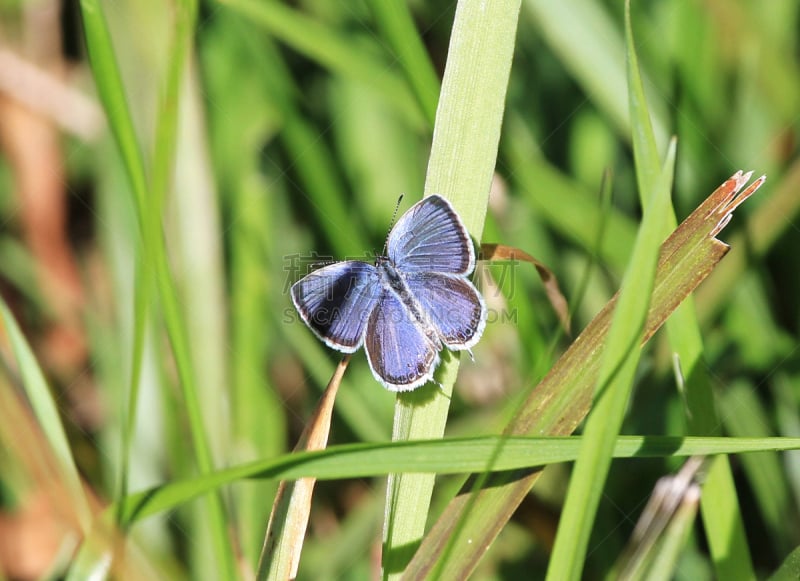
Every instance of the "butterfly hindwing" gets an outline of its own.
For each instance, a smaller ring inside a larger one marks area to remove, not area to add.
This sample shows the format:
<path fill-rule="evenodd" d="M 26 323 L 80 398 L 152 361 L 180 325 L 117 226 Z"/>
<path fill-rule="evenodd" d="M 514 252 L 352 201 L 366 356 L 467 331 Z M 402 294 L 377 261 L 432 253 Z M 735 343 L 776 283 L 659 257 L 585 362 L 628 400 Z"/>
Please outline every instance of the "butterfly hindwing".
<path fill-rule="evenodd" d="M 406 276 L 406 282 L 411 293 L 420 304 L 435 327 L 443 343 L 452 350 L 462 350 L 469 349 L 477 343 L 481 336 L 486 323 L 486 306 L 480 294 L 471 282 L 463 277 L 437 273 L 413 273 Z"/>
<path fill-rule="evenodd" d="M 467 277 L 475 268 L 475 253 L 469 234 L 451 204 L 439 195 L 430 195 L 411 207 L 399 220 L 387 238 L 387 257 L 379 257 L 375 266 L 354 260 L 336 263 L 310 273 L 291 288 L 292 299 L 302 318 L 315 334 L 330 347 L 350 354 L 364 344 L 369 365 L 375 378 L 388 389 L 394 391 L 412 390 L 431 380 L 440 360 L 440 349 L 468 350 L 480 340 L 486 321 L 486 306 L 480 294 Z"/>
<path fill-rule="evenodd" d="M 291 294 L 295 307 L 303 319 L 316 335 L 329 346 L 341 352 L 352 353 L 361 346 L 368 320 L 377 303 L 381 293 L 380 275 L 373 265 L 357 261 L 345 261 L 326 266 L 309 274 L 291 287 Z"/>
<path fill-rule="evenodd" d="M 411 318 L 399 299 L 390 290 L 385 290 L 371 315 L 365 339 L 365 349 L 370 367 L 377 380 L 392 391 L 406 391 L 414 389 L 430 380 L 439 359 L 438 350 L 426 335 L 422 327 Z"/>
<path fill-rule="evenodd" d="M 387 243 L 388 255 L 398 270 L 408 273 L 415 272 L 437 272 L 467 275 L 474 269 L 475 257 L 473 246 L 466 229 L 450 203 L 439 195 L 431 195 L 418 202 L 403 215 L 389 234 Z"/>

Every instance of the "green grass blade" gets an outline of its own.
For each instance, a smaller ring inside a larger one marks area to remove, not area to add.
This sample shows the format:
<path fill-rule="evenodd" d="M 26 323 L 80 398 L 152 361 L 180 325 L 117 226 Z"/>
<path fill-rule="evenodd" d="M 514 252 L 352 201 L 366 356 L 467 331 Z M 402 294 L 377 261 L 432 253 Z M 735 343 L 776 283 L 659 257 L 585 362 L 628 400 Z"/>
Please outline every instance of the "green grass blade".
<path fill-rule="evenodd" d="M 170 185 L 174 166 L 180 90 L 195 23 L 197 6 L 195 2 L 183 0 L 177 6 L 175 35 L 172 40 L 165 89 L 160 95 L 157 129 L 153 159 L 152 194 L 145 204 L 147 216 L 143 229 L 146 233 L 144 242 L 149 257 L 152 253 L 152 232 L 159 227 L 163 203 Z M 137 261 L 134 281 L 135 287 L 131 373 L 128 389 L 128 400 L 122 428 L 122 453 L 120 483 L 121 497 L 127 496 L 131 432 L 136 423 L 145 335 L 152 297 L 152 273 L 149 269 L 150 260 L 146 259 Z M 127 123 L 122 117 L 118 122 L 121 128 Z M 133 158 L 125 162 L 126 168 L 131 163 L 137 163 Z M 129 131 L 121 130 L 120 133 L 130 135 Z"/>
<path fill-rule="evenodd" d="M 129 111 L 120 73 L 117 66 L 107 25 L 98 0 L 81 0 L 81 8 L 87 49 L 97 89 L 129 179 L 139 215 L 144 215 L 148 189 L 144 158 Z"/>
<path fill-rule="evenodd" d="M 582 437 L 570 436 L 557 437 L 482 436 L 474 437 L 336 445 L 321 451 L 289 453 L 278 457 L 249 462 L 134 493 L 124 500 L 124 512 L 132 523 L 166 510 L 171 510 L 193 498 L 244 479 L 294 480 L 301 478 L 315 478 L 319 480 L 332 480 L 386 475 L 398 470 L 440 474 L 455 474 L 482 471 L 490 464 L 493 471 L 517 470 L 571 461 L 578 457 L 583 441 Z M 800 438 L 772 437 L 766 438 L 688 437 L 664 436 L 621 436 L 615 439 L 613 457 L 621 458 L 679 457 L 733 453 L 758 453 L 800 449 Z"/>
<path fill-rule="evenodd" d="M 784 470 L 780 457 L 773 453 L 762 453 L 742 459 L 742 465 L 753 493 L 756 498 L 765 527 L 774 548 L 774 557 L 780 557 L 789 552 L 794 546 L 797 526 L 787 527 L 787 522 L 797 523 L 797 511 L 792 501 L 792 496 L 784 476 Z M 765 437 L 769 435 L 770 420 L 760 401 L 752 384 L 740 380 L 727 387 L 720 399 L 720 413 L 727 432 L 734 436 L 746 434 L 753 437 Z"/>
<path fill-rule="evenodd" d="M 156 223 L 160 222 L 164 200 L 171 186 L 176 157 L 177 137 L 180 110 L 181 90 L 186 80 L 186 65 L 191 53 L 193 34 L 197 17 L 197 7 L 196 0 L 178 0 L 176 4 L 175 29 L 171 44 L 164 89 L 160 94 L 157 117 L 155 147 L 153 154 L 151 191 L 154 198 L 149 204 L 151 222 Z"/>
<path fill-rule="evenodd" d="M 127 403 L 121 433 L 121 447 L 122 453 L 119 489 L 122 498 L 128 493 L 129 461 L 129 450 L 132 439 L 131 431 L 135 425 L 139 386 L 143 357 L 146 327 L 151 295 L 152 271 L 148 265 L 149 244 L 150 236 L 143 230 L 147 227 L 142 219 L 147 209 L 148 188 L 144 159 L 129 111 L 120 73 L 118 69 L 108 29 L 103 13 L 97 0 L 82 0 L 81 7 L 87 48 L 98 92 L 128 177 L 137 210 L 139 231 L 142 237 L 138 249 L 145 254 L 144 260 L 140 257 L 135 264 L 134 328 Z"/>
<path fill-rule="evenodd" d="M 101 8 L 96 0 L 82 0 L 81 5 L 87 49 L 95 78 L 95 83 L 125 168 L 134 198 L 138 219 L 139 232 L 142 237 L 137 248 L 147 254 L 149 236 L 142 230 L 146 227 L 142 217 L 146 214 L 148 190 L 144 158 L 129 111 L 120 73 L 118 69 L 107 25 Z M 134 320 L 131 363 L 126 410 L 122 415 L 125 419 L 121 431 L 121 447 L 122 453 L 119 489 L 122 498 L 128 493 L 129 454 L 132 437 L 131 431 L 135 427 L 139 385 L 142 366 L 147 318 L 151 293 L 152 270 L 147 266 L 149 260 L 140 258 L 135 264 Z M 119 514 L 118 525 L 125 527 Z"/>
<path fill-rule="evenodd" d="M 661 167 L 659 155 L 651 119 L 651 115 L 645 95 L 633 35 L 630 17 L 630 1 L 625 2 L 625 28 L 627 75 L 630 117 L 631 121 L 632 143 L 634 156 L 639 197 L 642 207 L 646 210 L 651 200 L 650 193 L 657 184 L 661 174 Z M 664 218 L 668 220 L 668 226 L 674 228 L 676 223 L 670 199 L 668 215 Z"/>
<path fill-rule="evenodd" d="M 174 145 L 178 92 L 183 76 L 183 66 L 190 42 L 195 10 L 193 3 L 185 1 L 176 14 L 185 21 L 177 27 L 179 35 L 173 48 L 176 57 L 184 57 L 182 61 L 171 65 L 167 88 L 157 124 L 157 134 L 166 141 L 157 146 L 158 150 L 154 158 L 155 182 L 150 184 L 154 189 L 149 190 L 144 161 L 135 132 L 105 20 L 97 0 L 83 0 L 81 4 L 86 40 L 96 84 L 129 177 L 136 202 L 139 225 L 143 236 L 145 267 L 139 272 L 149 278 L 151 267 L 162 305 L 165 322 L 176 362 L 191 432 L 196 462 L 202 473 L 211 470 L 213 466 L 209 444 L 206 437 L 188 346 L 188 338 L 174 281 L 170 273 L 161 221 L 161 199 L 167 186 L 174 161 Z M 233 557 L 227 537 L 223 505 L 219 495 L 207 500 L 215 558 L 227 578 L 236 578 Z M 140 288 L 150 282 L 147 277 Z"/>
<path fill-rule="evenodd" d="M 528 474 L 498 474 L 478 494 L 477 503 L 471 500 L 471 488 L 462 491 L 446 508 L 417 551 L 405 574 L 410 579 L 423 579 L 438 562 L 442 549 L 454 535 L 455 557 L 446 563 L 441 575 L 450 578 L 466 578 L 474 570 L 480 558 L 542 473 L 535 471 Z M 739 202 L 732 201 L 750 176 L 737 173 L 718 188 L 682 223 L 662 245 L 644 341 L 648 340 L 682 301 L 703 281 L 727 252 L 728 246 L 713 237 Z M 505 430 L 507 434 L 539 434 L 566 435 L 575 430 L 588 412 L 596 384 L 602 354 L 616 299 L 612 299 L 592 321 L 556 363 L 545 378 L 533 389 Z M 764 183 L 761 177 L 739 195 L 745 199 Z M 456 532 L 453 523 L 460 523 Z"/>
<path fill-rule="evenodd" d="M 430 58 L 415 27 L 408 5 L 403 2 L 387 2 L 380 0 L 371 0 L 369 4 L 378 25 L 403 69 L 424 114 L 430 125 L 434 124 L 440 88 L 440 83 Z"/>
<path fill-rule="evenodd" d="M 519 182 L 531 206 L 558 231 L 589 252 L 597 252 L 604 262 L 622 272 L 627 264 L 636 234 L 636 227 L 632 220 L 611 206 L 605 216 L 600 216 L 596 210 L 597 204 L 596 194 L 562 173 L 542 157 L 541 153 L 537 151 L 523 119 L 512 113 L 506 127 L 503 151 L 509 160 L 515 177 Z M 603 236 L 599 249 L 597 247 L 598 234 L 603 227 L 614 236 Z"/>
<path fill-rule="evenodd" d="M 701 499 L 701 512 L 713 560 L 720 578 L 729 578 L 736 573 L 749 572 L 749 577 L 754 575 L 729 464 L 726 458 L 718 458 L 714 463 L 704 484 L 704 493 Z M 693 297 L 688 297 L 665 325 L 672 351 L 677 354 L 683 374 L 683 390 L 686 402 L 689 433 L 695 435 L 718 435 L 720 423 L 715 407 L 710 378 L 705 364 L 702 336 Z M 657 145 L 651 122 L 652 114 L 647 104 L 636 51 L 631 23 L 630 2 L 625 3 L 625 24 L 629 96 L 633 146 L 640 201 L 646 208 L 648 191 L 655 187 L 659 170 Z M 664 218 L 671 229 L 677 222 L 671 202 Z"/>
<path fill-rule="evenodd" d="M 274 328 L 272 308 L 285 283 L 280 254 L 295 241 L 293 236 L 272 237 L 273 232 L 282 232 L 289 221 L 286 198 L 278 195 L 278 185 L 262 178 L 259 165 L 264 143 L 274 143 L 282 118 L 273 101 L 277 92 L 275 79 L 262 46 L 266 39 L 260 34 L 257 40 L 240 33 L 241 18 L 221 10 L 202 34 L 200 60 L 209 101 L 216 105 L 208 111 L 209 141 L 215 146 L 212 152 L 229 244 L 228 261 L 229 266 L 230 322 L 229 342 L 226 351 L 230 373 L 230 445 L 225 464 L 278 456 L 286 450 L 287 415 L 275 382 L 263 366 L 266 356 L 287 340 L 266 329 Z M 264 540 L 264 531 L 278 484 L 249 482 L 239 485 L 231 496 L 242 561 L 257 564 Z M 265 75 L 247 74 L 257 66 Z M 226 281 L 224 274 L 219 274 L 219 282 Z M 229 90 L 235 83 L 237 91 Z M 305 350 L 297 349 L 304 357 Z"/>
<path fill-rule="evenodd" d="M 156 274 L 164 321 L 178 368 L 178 375 L 196 449 L 196 460 L 200 471 L 212 470 L 216 462 L 225 462 L 230 452 L 230 417 L 227 405 L 229 376 L 227 366 L 229 350 L 222 251 L 217 233 L 222 231 L 217 210 L 217 193 L 213 177 L 208 170 L 209 162 L 200 100 L 203 90 L 190 67 L 175 68 L 170 66 L 167 73 L 176 77 L 169 83 L 175 92 L 159 107 L 157 130 L 158 143 L 172 142 L 161 149 L 156 144 L 155 153 L 151 232 L 160 228 L 162 219 L 170 227 L 162 229 L 166 237 L 159 242 Z M 192 559 L 197 570 L 206 568 L 205 560 L 224 578 L 235 578 L 237 571 L 226 507 L 219 493 L 193 509 L 191 519 L 201 527 L 202 542 L 193 545 L 197 557 Z M 181 51 L 191 47 L 191 36 L 187 34 L 182 43 L 175 40 L 177 54 L 169 62 L 182 58 Z M 193 31 L 194 11 L 188 6 L 183 16 L 189 23 L 183 27 L 185 33 Z M 158 192 L 158 165 L 165 167 L 164 192 Z M 171 193 L 170 205 L 161 203 Z M 174 262 L 168 262 L 167 247 Z M 158 162 L 159 154 L 168 159 Z"/>
<path fill-rule="evenodd" d="M 458 4 L 437 115 L 425 189 L 426 195 L 437 193 L 449 199 L 459 213 L 471 235 L 480 240 L 491 181 L 496 161 L 502 118 L 514 45 L 519 7 L 519 0 L 504 0 L 485 6 L 469 2 Z M 397 578 L 403 571 L 424 532 L 434 481 L 433 475 L 399 474 L 390 478 L 387 493 L 387 512 L 384 527 L 383 567 L 385 578 Z M 437 376 L 442 388 L 430 384 L 416 391 L 397 396 L 392 440 L 435 438 L 443 434 L 458 366 L 458 358 L 446 355 Z"/>
<path fill-rule="evenodd" d="M 134 281 L 134 305 L 132 350 L 130 374 L 127 389 L 127 400 L 125 408 L 122 412 L 121 439 L 120 447 L 121 453 L 118 498 L 124 498 L 129 493 L 130 450 L 133 439 L 133 431 L 136 424 L 139 396 L 139 388 L 142 376 L 142 369 L 145 347 L 147 325 L 150 312 L 151 292 L 150 277 L 145 271 L 141 261 L 135 264 Z M 122 515 L 117 514 L 117 525 L 123 528 Z"/>
<path fill-rule="evenodd" d="M 179 296 L 164 252 L 158 252 L 156 258 L 156 280 L 159 292 L 164 320 L 174 355 L 190 428 L 196 461 L 199 470 L 204 473 L 213 470 L 213 462 L 211 450 L 205 431 L 197 384 L 192 365 L 187 328 L 181 309 Z M 220 495 L 214 495 L 207 500 L 208 517 L 211 521 L 209 526 L 218 565 L 228 578 L 236 578 L 233 556 L 227 534 L 224 505 Z M 161 250 L 165 249 L 162 241 Z"/>
<path fill-rule="evenodd" d="M 617 27 L 601 4 L 587 0 L 571 0 L 567 2 L 550 2 L 546 0 L 527 0 L 524 5 L 527 13 L 532 15 L 547 43 L 583 87 L 586 93 L 613 122 L 624 139 L 628 139 L 631 134 L 631 124 L 630 111 L 623 96 L 627 94 L 625 71 L 623 67 L 625 56 L 624 42 Z M 666 114 L 660 109 L 653 111 L 651 107 L 655 134 L 657 142 L 665 145 L 668 137 Z"/>
<path fill-rule="evenodd" d="M 88 531 L 92 517 L 87 499 L 56 404 L 50 391 L 43 373 L 36 360 L 31 349 L 4 300 L 0 297 L 0 314 L 5 332 L 13 350 L 24 392 L 40 427 L 57 460 L 65 486 L 83 532 Z"/>
<path fill-rule="evenodd" d="M 792 551 L 773 575 L 769 577 L 769 581 L 793 581 L 800 578 L 800 546 Z"/>
<path fill-rule="evenodd" d="M 633 378 L 641 352 L 638 348 L 643 333 L 656 273 L 659 245 L 665 229 L 664 218 L 668 211 L 675 157 L 675 142 L 673 141 L 656 188 L 652 192 L 651 202 L 646 209 L 629 268 L 623 281 L 618 304 L 611 325 L 597 383 L 598 394 L 584 430 L 584 441 L 572 475 L 547 574 L 548 579 L 580 579 L 594 519 L 610 466 L 613 443 L 619 432 L 633 387 Z"/>
<path fill-rule="evenodd" d="M 307 57 L 338 74 L 349 76 L 374 87 L 413 124 L 418 127 L 424 127 L 426 123 L 418 105 L 405 83 L 395 75 L 387 63 L 376 57 L 373 52 L 338 33 L 331 28 L 278 2 L 265 2 L 257 0 L 220 0 L 220 3 L 246 15 L 273 35 Z"/>

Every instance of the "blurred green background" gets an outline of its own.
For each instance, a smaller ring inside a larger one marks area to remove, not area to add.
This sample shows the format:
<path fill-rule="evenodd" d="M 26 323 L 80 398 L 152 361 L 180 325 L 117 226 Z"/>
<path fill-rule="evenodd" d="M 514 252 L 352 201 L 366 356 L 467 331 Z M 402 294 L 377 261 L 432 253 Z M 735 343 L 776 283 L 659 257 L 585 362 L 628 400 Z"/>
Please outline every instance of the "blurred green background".
<path fill-rule="evenodd" d="M 174 172 L 163 183 L 163 230 L 210 456 L 217 468 L 290 451 L 340 356 L 319 343 L 296 317 L 287 290 L 317 256 L 341 259 L 381 250 L 398 195 L 405 192 L 401 212 L 422 195 L 438 87 L 447 56 L 455 2 L 411 2 L 398 13 L 411 16 L 424 52 L 399 54 L 395 47 L 415 44 L 396 35 L 381 0 L 269 2 L 232 0 L 199 4 L 177 106 Z M 131 181 L 104 120 L 86 50 L 79 2 L 3 0 L 0 7 L 0 291 L 19 321 L 52 387 L 78 468 L 102 503 L 118 498 L 123 457 L 120 451 L 137 326 L 144 335 L 137 413 L 128 466 L 130 491 L 196 473 L 191 428 L 167 331 L 168 306 L 137 310 L 137 276 L 152 257 L 143 250 Z M 767 185 L 739 210 L 722 236 L 734 249 L 695 296 L 723 435 L 800 436 L 798 221 L 800 174 L 797 145 L 800 92 L 800 5 L 792 0 L 633 2 L 633 30 L 659 146 L 677 134 L 678 159 L 673 200 L 680 221 L 738 168 L 768 175 Z M 630 142 L 621 2 L 523 0 L 496 173 L 482 241 L 514 245 L 536 256 L 555 272 L 573 310 L 573 328 L 579 331 L 618 289 L 640 218 Z M 568 344 L 533 269 L 523 265 L 480 265 L 477 277 L 495 317 L 475 351 L 475 363 L 463 362 L 451 407 L 447 435 L 496 434 L 521 396 L 533 387 Z M 160 184 L 159 147 L 168 147 L 158 113 L 175 51 L 176 23 L 188 3 L 118 0 L 101 2 L 148 177 Z M 300 573 L 303 579 L 368 578 L 377 568 L 386 479 L 318 483 Z M 754 567 L 765 577 L 799 544 L 800 455 L 765 453 L 731 458 Z M 14 547 L 24 525 L 33 529 L 28 570 L 0 549 L 1 568 L 10 578 L 37 578 L 50 569 L 56 554 L 69 561 L 57 512 L 17 453 L 37 454 L 36 442 L 19 440 L 0 450 L 0 546 Z M 477 579 L 536 578 L 544 574 L 570 467 L 552 465 L 483 560 Z M 619 556 L 658 477 L 679 467 L 675 461 L 637 459 L 614 462 L 592 536 L 585 576 L 601 578 Z M 143 560 L 170 578 L 214 578 L 209 525 L 199 500 L 172 514 L 151 518 L 132 528 Z M 624 434 L 685 434 L 686 414 L 666 342 L 659 335 L 644 354 Z M 337 401 L 331 443 L 390 440 L 394 397 L 374 381 L 360 353 L 349 368 Z M 237 483 L 221 495 L 244 578 L 256 565 L 276 483 L 260 481 Z M 711 578 L 711 567 L 699 525 L 680 559 L 676 579 Z M 451 479 L 441 477 L 429 518 L 431 523 L 454 491 Z M 8 344 L 2 342 L 1 390 L 17 382 Z M 598 195 L 607 168 L 613 183 L 610 203 Z"/>

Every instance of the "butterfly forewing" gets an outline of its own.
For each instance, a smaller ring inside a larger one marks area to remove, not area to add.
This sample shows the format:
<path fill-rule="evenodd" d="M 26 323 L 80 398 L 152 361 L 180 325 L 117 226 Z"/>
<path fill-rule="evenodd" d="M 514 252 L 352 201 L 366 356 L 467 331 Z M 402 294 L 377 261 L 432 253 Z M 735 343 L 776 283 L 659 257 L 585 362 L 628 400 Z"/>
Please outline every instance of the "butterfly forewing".
<path fill-rule="evenodd" d="M 327 266 L 311 273 L 293 285 L 291 289 L 291 296 L 297 310 L 306 323 L 320 339 L 333 348 L 346 353 L 352 353 L 361 346 L 368 320 L 376 305 L 381 293 L 380 277 L 376 268 L 369 264 L 357 261 L 345 261 Z"/>
<path fill-rule="evenodd" d="M 482 334 L 486 319 L 486 306 L 478 291 L 467 279 L 457 276 L 435 273 L 410 273 L 405 279 L 411 293 L 420 304 L 435 327 L 442 342 L 449 348 L 455 350 L 469 349 L 477 343 Z"/>
<path fill-rule="evenodd" d="M 385 290 L 371 315 L 365 340 L 365 347 L 369 364 L 377 380 L 392 391 L 405 391 L 413 389 L 423 384 L 432 378 L 433 370 L 438 362 L 438 351 L 426 336 L 422 327 L 413 320 L 396 296 L 392 292 Z"/>
<path fill-rule="evenodd" d="M 468 232 L 450 203 L 440 196 L 432 195 L 415 204 L 400 218 L 387 239 L 387 257 L 380 257 L 375 266 L 358 261 L 347 261 L 327 266 L 308 275 L 293 286 L 291 292 L 295 307 L 313 332 L 329 346 L 349 354 L 364 344 L 369 365 L 376 379 L 392 392 L 412 390 L 431 380 L 440 360 L 439 351 L 444 347 L 455 350 L 469 349 L 480 339 L 486 321 L 486 307 L 480 294 L 467 278 L 475 267 L 475 253 Z"/>
<path fill-rule="evenodd" d="M 409 273 L 414 272 L 437 272 L 467 275 L 473 270 L 475 262 L 474 250 L 467 231 L 450 203 L 439 195 L 432 195 L 423 199 L 407 211 L 399 220 L 390 233 L 387 242 L 388 256 L 399 270 Z"/>

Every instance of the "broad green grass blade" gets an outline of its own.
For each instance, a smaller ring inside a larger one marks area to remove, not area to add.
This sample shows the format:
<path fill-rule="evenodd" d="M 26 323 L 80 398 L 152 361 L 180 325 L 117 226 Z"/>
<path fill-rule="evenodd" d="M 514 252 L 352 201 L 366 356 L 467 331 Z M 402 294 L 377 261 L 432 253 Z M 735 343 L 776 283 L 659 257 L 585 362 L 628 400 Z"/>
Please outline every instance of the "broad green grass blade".
<path fill-rule="evenodd" d="M 737 495 L 731 494 L 735 489 L 727 458 L 717 458 L 704 483 L 701 510 L 711 553 L 720 578 L 729 578 L 736 572 L 754 575 L 738 506 Z M 709 376 L 704 359 L 704 350 L 699 322 L 696 315 L 694 300 L 690 295 L 676 310 L 665 325 L 672 350 L 678 356 L 684 378 L 683 390 L 687 409 L 689 433 L 693 435 L 718 435 L 720 422 L 716 410 Z M 651 120 L 653 115 L 647 104 L 636 51 L 631 23 L 630 2 L 625 3 L 625 30 L 627 58 L 629 104 L 632 132 L 632 140 L 640 200 L 643 208 L 649 203 L 647 194 L 656 186 L 659 172 L 659 156 Z M 674 228 L 677 222 L 671 202 L 664 219 L 670 228 Z"/>
<path fill-rule="evenodd" d="M 154 198 L 148 205 L 151 213 L 150 220 L 155 224 L 160 220 L 164 201 L 171 187 L 176 156 L 178 127 L 181 108 L 181 90 L 187 80 L 186 65 L 190 56 L 197 16 L 197 0 L 177 0 L 176 5 L 174 36 L 171 40 L 170 51 L 164 89 L 159 96 L 156 131 L 155 148 L 153 154 L 151 192 Z"/>
<path fill-rule="evenodd" d="M 495 166 L 506 93 L 516 35 L 519 0 L 505 0 L 485 5 L 469 2 L 459 2 L 455 18 L 437 116 L 424 194 L 439 193 L 452 202 L 472 236 L 479 240 L 483 227 L 491 181 Z M 387 492 L 387 510 L 384 528 L 383 564 L 384 577 L 395 579 L 401 575 L 424 532 L 434 481 L 434 475 L 398 474 L 390 477 Z M 441 437 L 446 423 L 453 386 L 458 368 L 458 358 L 446 355 L 436 377 L 442 388 L 430 384 L 413 392 L 399 395 L 396 402 L 393 440 L 419 439 Z"/>
<path fill-rule="evenodd" d="M 148 189 L 144 157 L 128 109 L 127 101 L 105 18 L 97 0 L 83 0 L 81 6 L 87 47 L 98 93 L 102 102 L 127 174 L 137 211 L 140 238 L 138 248 L 142 255 L 135 264 L 134 324 L 127 407 L 121 432 L 121 444 L 122 454 L 119 487 L 122 497 L 127 494 L 128 488 L 130 443 L 132 439 L 131 431 L 136 423 L 136 414 L 146 329 L 153 284 L 151 241 L 153 237 L 146 231 L 149 221 L 143 220 L 147 210 Z M 123 528 L 126 523 L 118 522 Z"/>
<path fill-rule="evenodd" d="M 517 470 L 570 461 L 577 459 L 583 438 L 574 436 L 553 437 L 483 436 L 368 444 L 364 443 L 331 446 L 324 451 L 291 453 L 274 458 L 245 463 L 188 479 L 174 481 L 164 485 L 132 494 L 124 500 L 124 512 L 132 523 L 162 511 L 174 509 L 191 499 L 242 479 L 260 479 L 293 480 L 303 478 L 329 480 L 386 475 L 398 470 L 440 474 L 457 474 L 483 471 L 490 463 L 493 471 Z M 765 438 L 683 437 L 661 436 L 621 436 L 615 439 L 614 458 L 680 457 L 732 453 L 751 453 L 800 449 L 800 438 L 771 437 Z"/>
<path fill-rule="evenodd" d="M 129 111 L 120 73 L 118 69 L 107 25 L 98 0 L 83 0 L 81 6 L 87 47 L 98 93 L 102 102 L 129 181 L 137 212 L 140 238 L 137 249 L 143 254 L 135 263 L 135 276 L 134 313 L 132 351 L 127 403 L 121 433 L 121 446 L 122 454 L 119 487 L 121 498 L 127 495 L 128 489 L 130 444 L 132 440 L 131 431 L 136 424 L 136 411 L 138 407 L 138 387 L 140 382 L 147 322 L 153 285 L 153 272 L 150 265 L 152 235 L 144 231 L 149 221 L 143 220 L 147 210 L 148 187 L 144 159 Z M 125 528 L 119 514 L 118 525 Z"/>
<path fill-rule="evenodd" d="M 652 117 L 645 95 L 635 46 L 630 18 L 630 1 L 625 2 L 625 27 L 627 78 L 627 91 L 629 99 L 629 113 L 631 122 L 632 142 L 634 156 L 639 197 L 642 206 L 646 211 L 652 200 L 650 194 L 658 183 L 661 173 L 661 164 L 652 123 Z M 669 227 L 674 228 L 676 224 L 671 202 L 669 202 L 669 211 L 665 218 Z"/>
<path fill-rule="evenodd" d="M 675 143 L 673 140 L 657 186 L 650 195 L 652 200 L 645 209 L 642 224 L 633 253 L 631 264 L 625 275 L 609 333 L 597 384 L 595 403 L 586 423 L 582 447 L 572 474 L 547 574 L 547 579 L 580 579 L 591 531 L 610 465 L 614 440 L 619 432 L 633 387 L 633 379 L 641 352 L 638 347 L 641 342 L 655 280 L 659 246 L 665 232 L 664 216 L 668 214 L 675 155 Z"/>
<path fill-rule="evenodd" d="M 757 180 L 744 191 L 739 192 L 751 175 L 739 172 L 713 192 L 672 234 L 662 245 L 644 341 L 648 341 L 672 312 L 709 274 L 729 248 L 714 237 L 729 219 L 734 208 L 763 184 L 764 178 Z M 479 492 L 477 502 L 471 501 L 471 487 L 464 489 L 446 508 L 424 540 L 406 571 L 408 579 L 424 579 L 439 560 L 443 547 L 454 537 L 454 557 L 445 564 L 441 574 L 448 578 L 465 578 L 471 574 L 486 549 L 495 539 L 509 518 L 537 480 L 541 472 L 533 471 L 526 474 L 498 474 Z M 575 430 L 588 412 L 596 384 L 602 354 L 616 299 L 612 299 L 592 321 L 526 399 L 505 430 L 506 435 L 535 434 L 567 435 Z M 454 531 L 454 523 L 460 527 Z"/>
<path fill-rule="evenodd" d="M 203 416 L 195 373 L 192 363 L 188 331 L 181 307 L 181 302 L 167 261 L 163 237 L 156 256 L 156 280 L 165 324 L 174 355 L 194 448 L 195 461 L 200 471 L 204 473 L 213 470 L 213 462 L 210 444 L 204 427 Z M 232 551 L 228 537 L 224 506 L 221 495 L 214 495 L 207 500 L 206 508 L 208 512 L 209 526 L 218 566 L 227 578 L 236 578 Z"/>
<path fill-rule="evenodd" d="M 89 505 L 56 404 L 46 382 L 44 375 L 35 358 L 32 351 L 4 300 L 0 297 L 0 314 L 5 332 L 13 350 L 23 390 L 40 428 L 44 434 L 58 462 L 62 478 L 80 525 L 84 532 L 89 530 L 92 517 Z M 7 389 L 8 384 L 4 384 L 0 389 Z"/>
<path fill-rule="evenodd" d="M 185 355 L 176 356 L 191 366 L 180 371 L 181 381 L 192 393 L 186 400 L 195 399 L 199 416 L 195 420 L 209 449 L 200 453 L 209 460 L 199 463 L 203 472 L 229 460 L 231 445 L 231 419 L 228 404 L 230 395 L 228 366 L 230 351 L 222 242 L 218 234 L 223 231 L 217 206 L 218 194 L 209 166 L 205 126 L 200 100 L 204 91 L 193 69 L 181 74 L 181 90 L 172 106 L 180 113 L 175 130 L 179 138 L 170 167 L 174 167 L 174 186 L 170 188 L 170 203 L 164 205 L 165 240 L 162 247 L 170 249 L 171 262 L 157 261 L 165 275 L 158 278 L 165 323 L 174 353 L 185 349 Z M 236 556 L 231 550 L 231 525 L 220 496 L 190 509 L 192 522 L 196 523 L 196 538 L 203 541 L 193 543 L 192 567 L 196 571 L 219 567 L 226 578 L 234 574 Z M 208 543 L 215 545 L 228 556 L 228 561 L 215 564 Z M 174 320 L 170 304 L 176 305 Z M 217 503 L 221 505 L 215 508 L 208 503 Z M 196 406 L 192 402 L 186 409 Z"/>
<path fill-rule="evenodd" d="M 139 388 L 142 377 L 142 368 L 144 355 L 147 325 L 150 312 L 150 305 L 152 298 L 151 276 L 147 273 L 140 260 L 135 264 L 133 334 L 130 376 L 128 384 L 126 408 L 122 411 L 121 440 L 120 446 L 122 457 L 120 461 L 121 466 L 119 480 L 119 499 L 127 496 L 129 489 L 130 453 L 133 438 L 133 430 L 136 425 L 139 395 Z M 123 528 L 122 517 L 121 513 L 117 519 L 117 524 Z"/>

